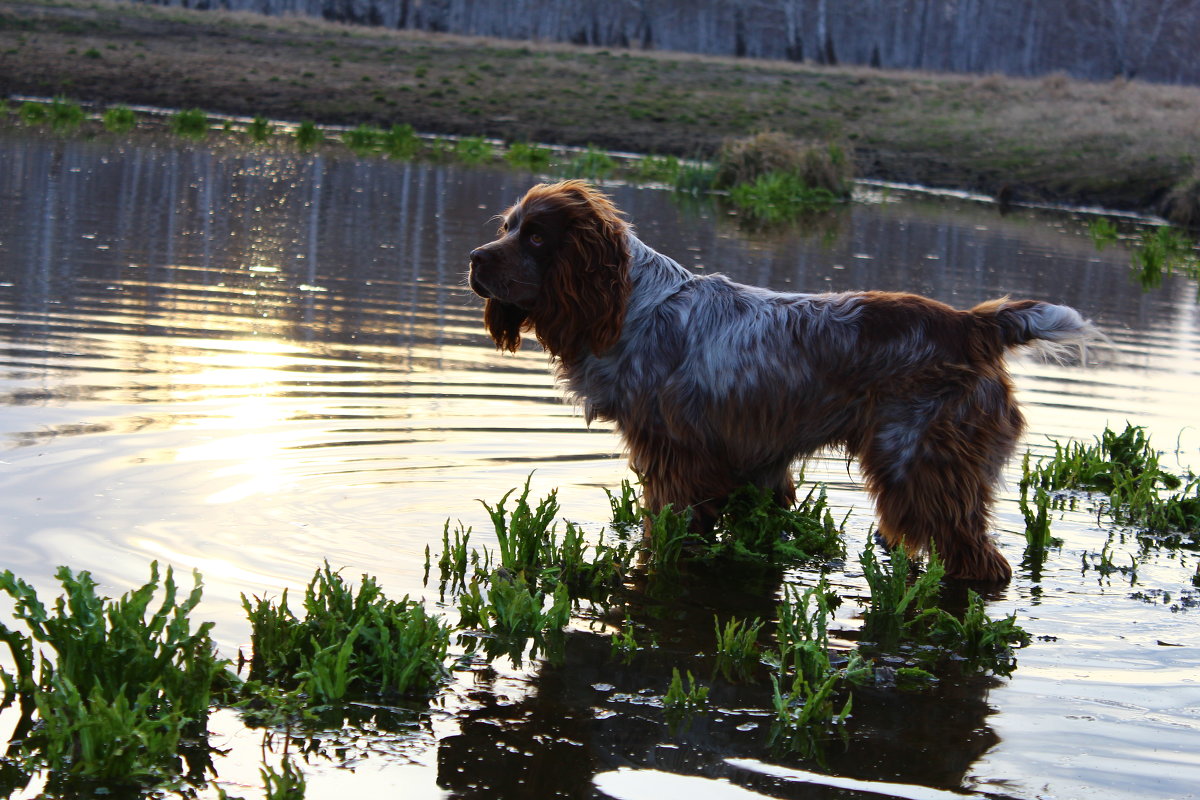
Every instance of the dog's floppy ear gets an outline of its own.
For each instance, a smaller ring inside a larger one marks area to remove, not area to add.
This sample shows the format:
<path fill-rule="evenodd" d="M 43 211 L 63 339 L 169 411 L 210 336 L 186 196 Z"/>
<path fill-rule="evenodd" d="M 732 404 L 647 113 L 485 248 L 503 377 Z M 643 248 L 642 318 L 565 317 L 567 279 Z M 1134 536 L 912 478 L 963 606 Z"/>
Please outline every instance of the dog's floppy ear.
<path fill-rule="evenodd" d="M 626 238 L 627 226 L 607 196 L 580 181 L 567 181 L 546 188 L 545 195 L 557 199 L 567 218 L 568 231 L 552 265 L 547 271 L 537 307 L 531 315 L 539 341 L 554 354 L 566 361 L 573 361 L 587 351 L 600 355 L 615 345 L 620 336 L 630 289 L 628 244 Z"/>
<path fill-rule="evenodd" d="M 491 299 L 487 299 L 484 308 L 484 323 L 497 348 L 503 351 L 515 352 L 519 349 L 521 341 L 521 332 L 529 327 L 528 312 L 514 305 Z"/>

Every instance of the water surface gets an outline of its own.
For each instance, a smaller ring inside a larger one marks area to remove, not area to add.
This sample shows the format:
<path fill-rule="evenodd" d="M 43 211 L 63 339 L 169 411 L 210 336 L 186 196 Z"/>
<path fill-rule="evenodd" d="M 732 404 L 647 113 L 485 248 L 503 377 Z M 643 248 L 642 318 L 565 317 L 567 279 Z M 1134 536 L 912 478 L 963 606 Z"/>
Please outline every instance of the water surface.
<path fill-rule="evenodd" d="M 422 580 L 426 544 L 437 550 L 447 517 L 473 527 L 479 544 L 490 542 L 483 506 L 529 477 L 537 497 L 557 488 L 564 515 L 597 533 L 609 517 L 604 493 L 628 475 L 615 435 L 562 402 L 536 346 L 512 356 L 496 353 L 480 324 L 481 304 L 464 286 L 465 253 L 492 236 L 495 215 L 535 179 L 511 172 L 185 144 L 163 139 L 46 139 L 0 130 L 0 562 L 53 598 L 56 565 L 90 570 L 113 596 L 145 581 L 152 559 L 204 574 L 202 613 L 226 655 L 234 656 L 250 637 L 239 595 L 300 591 L 321 563 L 376 576 L 390 596 L 438 597 Z M 603 625 L 585 616 L 569 632 L 562 663 L 474 664 L 422 714 L 389 731 L 333 736 L 306 763 L 311 797 L 357 796 L 554 797 L 649 796 L 663 780 L 714 797 L 939 797 L 947 790 L 1016 797 L 1191 797 L 1200 785 L 1200 684 L 1194 552 L 1140 547 L 1134 536 L 1116 538 L 1115 558 L 1137 558 L 1136 577 L 1083 569 L 1111 534 L 1083 509 L 1054 522 L 1065 542 L 1037 576 L 1024 569 L 988 609 L 993 616 L 1012 612 L 1035 637 L 1011 679 L 959 680 L 920 697 L 869 689 L 856 698 L 850 740 L 817 763 L 765 747 L 770 686 L 712 684 L 715 707 L 685 731 L 670 731 L 642 702 L 663 694 L 673 666 L 689 666 L 712 645 L 712 614 L 770 617 L 779 585 L 694 587 L 638 618 L 662 646 L 626 667 L 611 660 Z M 1000 217 L 991 206 L 878 191 L 825 218 L 782 229 L 750 230 L 717 206 L 681 202 L 663 191 L 614 185 L 610 190 L 647 242 L 691 267 L 782 290 L 890 289 L 921 292 L 961 307 L 1004 294 L 1072 304 L 1098 323 L 1113 342 L 1084 366 L 1017 362 L 1013 372 L 1030 424 L 1025 445 L 1037 455 L 1052 451 L 1049 439 L 1092 438 L 1107 426 L 1144 425 L 1179 473 L 1200 463 L 1194 406 L 1200 389 L 1200 322 L 1194 284 L 1176 279 L 1146 294 L 1130 282 L 1127 250 L 1096 252 L 1079 217 L 1025 212 Z M 840 512 L 853 508 L 847 566 L 831 577 L 850 600 L 866 594 L 856 559 L 873 520 L 855 468 L 834 453 L 809 465 L 806 478 L 826 482 Z M 262 735 L 221 711 L 212 724 L 230 754 L 216 765 L 230 794 L 254 794 Z M 995 522 L 1002 550 L 1017 565 L 1024 546 L 1013 463 Z M 848 637 L 857 625 L 850 602 L 838 614 Z"/>

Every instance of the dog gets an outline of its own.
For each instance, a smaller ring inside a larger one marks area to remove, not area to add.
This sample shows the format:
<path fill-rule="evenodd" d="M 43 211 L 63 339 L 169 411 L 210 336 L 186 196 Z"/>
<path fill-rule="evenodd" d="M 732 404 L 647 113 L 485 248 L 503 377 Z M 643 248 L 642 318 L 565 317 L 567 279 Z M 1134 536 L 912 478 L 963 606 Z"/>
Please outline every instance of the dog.
<path fill-rule="evenodd" d="M 933 545 L 951 577 L 998 584 L 1011 579 L 1011 568 L 987 533 L 995 486 L 1025 427 L 1004 362 L 1009 350 L 1025 347 L 1056 356 L 1100 334 L 1070 307 L 1029 300 L 996 299 L 963 311 L 920 295 L 877 291 L 814 294 L 784 293 L 739 284 L 719 275 L 698 276 L 638 240 L 609 197 L 581 180 L 536 185 L 502 216 L 497 239 L 470 252 L 469 285 L 484 301 L 484 323 L 498 350 L 515 352 L 529 331 L 550 355 L 553 368 L 568 397 L 580 404 L 586 421 L 610 420 L 624 441 L 632 469 L 643 482 L 644 506 L 653 515 L 667 505 L 692 508 L 695 530 L 711 529 L 731 492 L 749 483 L 767 490 L 786 508 L 796 502 L 791 464 L 825 447 L 840 447 L 858 460 L 878 515 L 878 533 L 891 548 L 902 545 L 914 556 Z"/>

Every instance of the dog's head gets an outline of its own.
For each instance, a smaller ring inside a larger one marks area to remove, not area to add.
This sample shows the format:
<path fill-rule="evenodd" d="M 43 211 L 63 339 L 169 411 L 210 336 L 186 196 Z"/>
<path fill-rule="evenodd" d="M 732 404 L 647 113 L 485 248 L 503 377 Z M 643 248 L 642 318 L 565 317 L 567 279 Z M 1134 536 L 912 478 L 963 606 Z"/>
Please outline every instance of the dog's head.
<path fill-rule="evenodd" d="M 553 355 L 569 363 L 587 353 L 602 354 L 619 340 L 630 286 L 627 226 L 607 196 L 582 181 L 571 181 L 533 186 L 521 201 L 503 213 L 497 239 L 470 252 L 470 288 L 485 299 L 485 325 L 499 349 L 513 351 L 519 347 L 522 331 L 533 330 L 539 342 Z"/>

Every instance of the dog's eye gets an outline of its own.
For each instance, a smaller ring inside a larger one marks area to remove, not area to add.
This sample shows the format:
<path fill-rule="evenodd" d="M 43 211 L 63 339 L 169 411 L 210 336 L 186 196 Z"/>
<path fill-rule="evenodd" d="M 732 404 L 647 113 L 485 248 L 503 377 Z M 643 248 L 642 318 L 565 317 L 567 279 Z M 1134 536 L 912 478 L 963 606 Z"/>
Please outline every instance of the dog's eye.
<path fill-rule="evenodd" d="M 543 245 L 545 240 L 543 236 L 537 233 L 533 233 L 527 238 L 530 244 L 535 247 L 539 247 Z"/>

